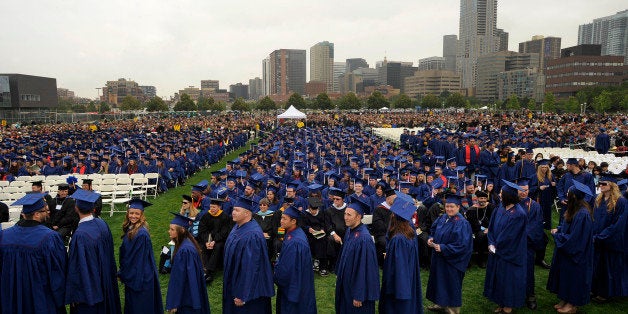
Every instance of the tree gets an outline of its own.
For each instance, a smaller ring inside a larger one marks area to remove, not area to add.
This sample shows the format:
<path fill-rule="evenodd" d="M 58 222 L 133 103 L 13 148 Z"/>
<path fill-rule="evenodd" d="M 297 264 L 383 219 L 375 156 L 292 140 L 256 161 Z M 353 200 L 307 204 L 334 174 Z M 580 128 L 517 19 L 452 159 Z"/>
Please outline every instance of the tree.
<path fill-rule="evenodd" d="M 445 90 L 440 93 L 439 97 L 441 101 L 445 101 L 453 94 L 450 91 L 446 90 Z"/>
<path fill-rule="evenodd" d="M 441 103 L 438 97 L 432 94 L 427 94 L 422 98 L 421 102 L 421 106 L 424 108 L 436 108 L 440 107 Z"/>
<path fill-rule="evenodd" d="M 129 95 L 128 95 L 124 97 L 120 106 L 120 110 L 126 111 L 131 110 L 140 110 L 143 108 L 141 103 L 138 99 L 133 96 Z"/>
<path fill-rule="evenodd" d="M 185 93 L 181 95 L 180 100 L 176 103 L 174 107 L 174 111 L 196 111 L 197 107 L 193 100 L 191 99 L 189 95 Z"/>
<path fill-rule="evenodd" d="M 374 91 L 367 99 L 367 108 L 372 109 L 380 109 L 380 108 L 389 106 L 389 102 L 383 95 L 380 91 Z"/>
<path fill-rule="evenodd" d="M 596 97 L 595 97 L 592 104 L 595 111 L 599 113 L 604 113 L 609 109 L 611 108 L 612 103 L 611 96 L 611 92 L 607 90 L 606 90 L 602 92 Z"/>
<path fill-rule="evenodd" d="M 100 103 L 98 112 L 101 113 L 103 113 L 111 111 L 110 105 L 103 101 L 103 102 Z"/>
<path fill-rule="evenodd" d="M 346 94 L 338 100 L 338 109 L 345 110 L 354 110 L 361 109 L 362 105 L 362 104 L 361 100 L 357 98 L 357 96 L 353 93 L 351 92 Z"/>
<path fill-rule="evenodd" d="M 71 108 L 72 112 L 78 113 L 82 113 L 86 112 L 86 107 L 84 105 L 80 104 L 73 104 Z"/>
<path fill-rule="evenodd" d="M 403 109 L 409 109 L 413 108 L 412 100 L 411 100 L 409 96 L 405 94 L 402 94 L 398 96 L 394 103 L 394 108 Z"/>
<path fill-rule="evenodd" d="M 227 107 L 225 103 L 221 101 L 219 102 L 215 102 L 211 104 L 210 103 L 210 108 L 207 110 L 214 111 L 225 111 Z"/>
<path fill-rule="evenodd" d="M 314 108 L 324 110 L 329 110 L 334 109 L 334 106 L 332 102 L 327 93 L 320 93 L 315 99 L 313 105 Z"/>
<path fill-rule="evenodd" d="M 537 106 L 536 102 L 534 98 L 529 98 L 527 104 L 527 108 L 531 110 L 536 110 Z"/>
<path fill-rule="evenodd" d="M 213 98 L 213 97 L 206 98 L 202 97 L 200 97 L 197 104 L 198 110 L 199 111 L 204 111 L 211 110 L 212 107 L 215 101 Z"/>
<path fill-rule="evenodd" d="M 164 102 L 162 98 L 161 98 L 157 96 L 152 98 L 147 102 L 146 107 L 147 111 L 151 112 L 155 112 L 168 111 L 169 109 L 168 105 Z"/>
<path fill-rule="evenodd" d="M 555 106 L 556 102 L 555 97 L 552 92 L 546 92 L 545 94 L 543 106 L 542 110 L 546 112 L 555 112 L 556 108 Z"/>
<path fill-rule="evenodd" d="M 464 96 L 463 96 L 459 93 L 451 93 L 446 99 L 445 103 L 447 107 L 459 108 L 463 108 L 465 107 L 467 102 L 465 100 Z"/>
<path fill-rule="evenodd" d="M 89 112 L 95 112 L 97 111 L 95 103 L 92 101 L 91 100 L 86 109 Z"/>
<path fill-rule="evenodd" d="M 506 103 L 506 109 L 511 110 L 520 110 L 521 108 L 518 98 L 515 94 L 512 94 L 508 99 Z"/>
<path fill-rule="evenodd" d="M 297 93 L 293 93 L 289 98 L 287 102 L 287 106 L 293 106 L 298 109 L 303 109 L 307 106 L 306 105 L 305 101 L 301 95 Z"/>
<path fill-rule="evenodd" d="M 266 111 L 275 110 L 277 109 L 277 105 L 276 104 L 269 96 L 265 96 L 264 98 L 260 100 L 256 108 L 257 109 Z"/>
<path fill-rule="evenodd" d="M 238 97 L 231 106 L 231 110 L 236 111 L 249 111 L 251 110 L 249 104 L 244 101 L 241 97 Z"/>

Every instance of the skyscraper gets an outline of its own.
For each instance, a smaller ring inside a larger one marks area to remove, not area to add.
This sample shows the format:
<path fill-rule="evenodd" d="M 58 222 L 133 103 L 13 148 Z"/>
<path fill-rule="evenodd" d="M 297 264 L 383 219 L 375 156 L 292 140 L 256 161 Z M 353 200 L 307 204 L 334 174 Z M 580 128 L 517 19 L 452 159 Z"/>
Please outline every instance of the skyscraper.
<path fill-rule="evenodd" d="M 405 77 L 413 76 L 416 71 L 417 71 L 417 67 L 413 67 L 413 62 L 388 61 L 385 57 L 384 60 L 377 62 L 376 67 L 378 71 L 379 77 L 379 85 L 389 85 L 396 89 L 400 89 L 403 94 L 404 91 L 403 85 Z"/>
<path fill-rule="evenodd" d="M 303 95 L 305 90 L 306 76 L 306 51 L 294 49 L 280 49 L 272 52 L 268 58 L 269 91 L 269 95 L 288 95 L 294 92 Z"/>
<path fill-rule="evenodd" d="M 457 35 L 443 35 L 443 56 L 445 59 L 445 69 L 451 71 L 456 71 L 456 60 L 457 48 L 458 42 Z"/>
<path fill-rule="evenodd" d="M 262 81 L 263 80 L 258 77 L 253 78 L 255 79 L 249 79 L 249 91 L 248 91 L 250 100 L 251 99 L 256 100 L 260 99 L 263 94 L 263 85 Z"/>
<path fill-rule="evenodd" d="M 500 74 L 505 72 L 530 69 L 536 74 L 539 55 L 535 53 L 520 53 L 509 51 L 502 51 L 491 54 L 486 54 L 478 58 L 477 63 L 478 64 L 477 77 L 476 97 L 483 101 L 494 101 L 499 99 L 500 83 Z M 517 73 L 517 75 L 501 76 L 505 79 L 508 79 L 507 83 L 516 81 L 514 77 L 524 78 L 530 82 L 525 85 L 527 89 L 530 86 L 534 87 L 536 82 L 536 77 L 532 75 L 532 71 L 523 73 Z M 524 90 L 519 97 L 532 97 L 535 93 L 529 90 Z M 518 87 L 503 87 L 503 90 L 514 90 Z M 522 94 L 525 92 L 529 94 Z"/>
<path fill-rule="evenodd" d="M 333 86 L 332 90 L 326 90 L 329 92 L 338 92 L 340 91 L 339 78 L 343 75 L 345 74 L 346 68 L 346 63 L 344 62 L 334 62 L 333 65 Z"/>
<path fill-rule="evenodd" d="M 519 53 L 539 53 L 539 63 L 538 68 L 539 72 L 543 73 L 546 64 L 548 60 L 560 58 L 561 48 L 561 38 L 557 37 L 546 37 L 539 35 L 531 37 L 533 38 L 529 41 L 519 43 Z"/>
<path fill-rule="evenodd" d="M 369 66 L 365 59 L 361 58 L 348 58 L 350 59 L 346 59 L 346 73 L 351 73 L 355 70 L 361 68 L 368 68 Z"/>
<path fill-rule="evenodd" d="M 601 45 L 601 54 L 606 55 L 625 56 L 625 62 L 628 62 L 628 10 L 624 10 L 613 15 L 594 19 L 592 23 L 584 24 L 579 26 L 578 35 L 578 45 L 587 44 L 597 44 Z"/>
<path fill-rule="evenodd" d="M 434 56 L 435 57 L 431 57 L 419 59 L 418 64 L 418 69 L 419 71 L 426 70 L 446 70 L 446 62 L 447 62 L 446 58 L 442 57 L 438 57 Z"/>
<path fill-rule="evenodd" d="M 334 87 L 334 75 L 333 71 L 334 63 L 334 44 L 327 41 L 323 41 L 316 44 L 310 48 L 310 81 L 317 81 L 326 83 L 327 91 L 332 91 Z"/>
<path fill-rule="evenodd" d="M 268 57 L 262 60 L 262 85 L 263 83 L 262 95 L 265 96 L 270 95 L 270 85 L 271 79 L 270 64 L 270 60 Z"/>
<path fill-rule="evenodd" d="M 500 42 L 500 36 L 498 36 L 496 24 L 497 16 L 497 0 L 460 0 L 460 7 L 459 36 L 457 55 L 457 70 L 461 75 L 463 88 L 470 88 L 476 86 L 477 58 L 483 55 L 492 53 L 498 51 Z"/>

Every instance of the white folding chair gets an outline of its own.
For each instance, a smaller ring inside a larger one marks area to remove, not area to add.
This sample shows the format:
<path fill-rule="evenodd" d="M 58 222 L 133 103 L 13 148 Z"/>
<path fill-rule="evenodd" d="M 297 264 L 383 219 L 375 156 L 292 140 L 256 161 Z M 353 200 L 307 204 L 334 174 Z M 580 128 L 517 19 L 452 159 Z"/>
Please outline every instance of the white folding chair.
<path fill-rule="evenodd" d="M 145 178 L 149 180 L 149 184 L 148 182 L 145 186 L 146 190 L 147 188 L 147 194 L 151 189 L 153 192 L 153 197 L 156 198 L 157 194 L 158 187 L 159 173 L 147 173 L 146 175 L 145 173 Z M 154 183 L 150 183 L 150 180 L 153 179 L 156 181 Z"/>
<path fill-rule="evenodd" d="M 146 200 L 147 196 L 147 190 L 145 187 L 148 183 L 148 179 L 147 179 L 143 177 L 139 177 L 134 179 L 132 184 L 133 188 L 132 192 L 131 193 L 131 197 L 137 196 L 145 200 Z"/>
<path fill-rule="evenodd" d="M 10 184 L 10 182 L 8 181 L 0 181 L 0 188 L 8 187 Z"/>

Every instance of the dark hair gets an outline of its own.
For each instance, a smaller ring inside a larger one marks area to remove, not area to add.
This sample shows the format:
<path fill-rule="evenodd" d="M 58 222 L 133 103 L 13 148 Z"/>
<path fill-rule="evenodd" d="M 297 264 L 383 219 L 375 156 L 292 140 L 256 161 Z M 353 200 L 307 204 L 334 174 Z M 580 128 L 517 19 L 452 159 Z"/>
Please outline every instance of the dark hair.
<path fill-rule="evenodd" d="M 567 196 L 567 208 L 564 214 L 565 221 L 570 222 L 574 219 L 573 218 L 581 208 L 585 208 L 591 215 L 591 208 L 589 204 L 584 199 L 584 195 L 580 193 L 575 193 L 570 191 Z"/>
<path fill-rule="evenodd" d="M 397 215 L 391 212 L 390 225 L 388 232 L 388 238 L 391 239 L 394 235 L 399 234 L 403 235 L 409 239 L 413 239 L 416 234 L 414 230 L 410 226 L 410 224 L 406 221 L 397 217 Z"/>
<path fill-rule="evenodd" d="M 177 254 L 180 247 L 182 243 L 186 238 L 190 240 L 193 244 L 199 256 L 202 256 L 200 247 L 197 242 L 194 238 L 191 233 L 189 233 L 187 229 L 178 225 L 175 225 L 175 230 L 177 231 L 177 235 L 173 240 L 175 243 L 175 247 L 174 251 L 172 255 L 172 259 L 174 259 L 174 256 Z"/>
<path fill-rule="evenodd" d="M 515 205 L 519 203 L 520 201 L 519 195 L 510 193 L 502 189 L 502 194 L 501 192 L 502 198 L 502 203 L 504 207 L 506 207 L 510 205 Z"/>

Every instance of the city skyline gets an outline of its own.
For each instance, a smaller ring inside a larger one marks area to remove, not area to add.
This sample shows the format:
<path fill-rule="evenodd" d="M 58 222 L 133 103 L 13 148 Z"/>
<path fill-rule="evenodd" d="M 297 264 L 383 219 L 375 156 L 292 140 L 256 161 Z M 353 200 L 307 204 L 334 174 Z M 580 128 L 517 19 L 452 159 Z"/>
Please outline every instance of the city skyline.
<path fill-rule="evenodd" d="M 121 78 L 131 79 L 142 85 L 156 86 L 158 95 L 167 98 L 186 86 L 199 86 L 201 80 L 210 79 L 219 80 L 221 86 L 247 82 L 254 77 L 263 77 L 261 61 L 276 49 L 305 49 L 309 65 L 309 47 L 323 40 L 335 44 L 334 62 L 341 62 L 348 58 L 363 58 L 372 66 L 384 59 L 416 63 L 419 59 L 442 55 L 442 39 L 444 35 L 458 35 L 460 0 L 449 0 L 428 4 L 416 1 L 398 1 L 368 4 L 359 1 L 297 3 L 282 1 L 259 3 L 239 0 L 226 3 L 207 3 L 191 0 L 179 3 L 141 2 L 112 1 L 104 3 L 84 3 L 80 1 L 53 2 L 49 1 L 6 3 L 0 27 L 12 31 L 3 33 L 3 48 L 0 52 L 0 71 L 7 73 L 18 73 L 56 78 L 58 87 L 68 88 L 81 97 L 95 98 L 104 82 Z M 590 23 L 593 19 L 614 14 L 626 9 L 625 3 L 617 0 L 604 0 L 593 2 L 578 0 L 566 11 L 563 3 L 533 0 L 519 3 L 498 2 L 497 27 L 509 33 L 509 50 L 516 51 L 520 42 L 527 41 L 535 35 L 562 37 L 562 47 L 576 46 L 579 25 Z"/>

